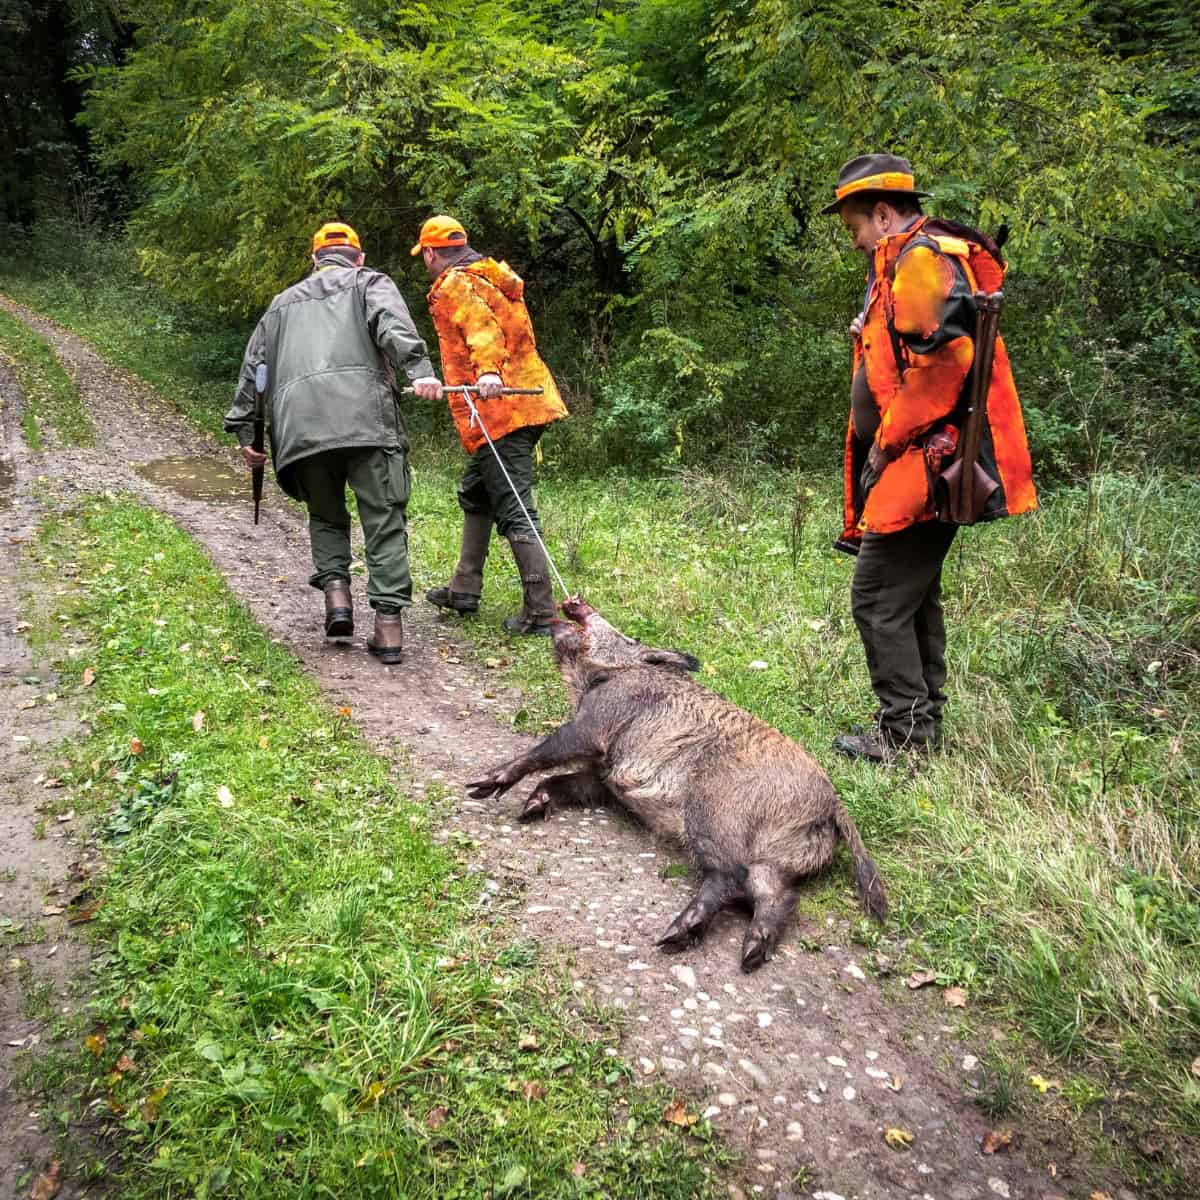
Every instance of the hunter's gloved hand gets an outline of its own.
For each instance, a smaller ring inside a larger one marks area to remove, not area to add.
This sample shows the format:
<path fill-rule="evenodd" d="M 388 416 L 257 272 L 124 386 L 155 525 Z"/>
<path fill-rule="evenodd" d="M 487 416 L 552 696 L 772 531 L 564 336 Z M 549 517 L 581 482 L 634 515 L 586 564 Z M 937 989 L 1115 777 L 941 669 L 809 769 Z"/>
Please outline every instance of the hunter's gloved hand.
<path fill-rule="evenodd" d="M 488 400 L 496 398 L 501 395 L 503 384 L 501 377 L 494 373 L 485 373 L 477 379 L 476 384 L 478 397 L 482 400 Z"/>

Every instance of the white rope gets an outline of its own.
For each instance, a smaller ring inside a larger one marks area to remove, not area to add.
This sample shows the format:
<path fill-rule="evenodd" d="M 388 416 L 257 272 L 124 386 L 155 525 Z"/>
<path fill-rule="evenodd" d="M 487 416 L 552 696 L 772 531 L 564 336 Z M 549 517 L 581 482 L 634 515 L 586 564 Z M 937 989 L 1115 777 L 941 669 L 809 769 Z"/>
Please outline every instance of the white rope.
<path fill-rule="evenodd" d="M 526 520 L 529 527 L 541 548 L 565 599 L 571 595 L 564 582 L 542 538 L 507 470 L 471 396 L 471 392 L 478 390 L 476 385 L 457 385 L 450 387 L 444 387 L 445 391 L 461 391 L 471 415 L 471 424 L 477 424 L 492 452 Z"/>

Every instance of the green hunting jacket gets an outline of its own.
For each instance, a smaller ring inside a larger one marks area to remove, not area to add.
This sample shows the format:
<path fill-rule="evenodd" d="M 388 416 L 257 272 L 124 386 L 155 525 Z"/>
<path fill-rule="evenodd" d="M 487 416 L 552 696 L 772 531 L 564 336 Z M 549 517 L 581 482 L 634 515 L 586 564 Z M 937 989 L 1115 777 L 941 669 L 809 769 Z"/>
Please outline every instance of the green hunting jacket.
<path fill-rule="evenodd" d="M 236 393 L 223 427 L 245 446 L 252 442 L 255 410 L 255 372 L 259 362 L 268 365 L 268 382 L 265 403 L 272 459 L 279 484 L 288 494 L 299 499 L 288 468 L 303 458 L 326 450 L 375 447 L 407 449 L 408 439 L 398 401 L 395 371 L 403 371 L 409 381 L 434 375 L 427 351 L 395 283 L 386 274 L 354 266 L 348 258 L 327 255 L 309 277 L 277 295 L 258 324 L 246 348 Z"/>

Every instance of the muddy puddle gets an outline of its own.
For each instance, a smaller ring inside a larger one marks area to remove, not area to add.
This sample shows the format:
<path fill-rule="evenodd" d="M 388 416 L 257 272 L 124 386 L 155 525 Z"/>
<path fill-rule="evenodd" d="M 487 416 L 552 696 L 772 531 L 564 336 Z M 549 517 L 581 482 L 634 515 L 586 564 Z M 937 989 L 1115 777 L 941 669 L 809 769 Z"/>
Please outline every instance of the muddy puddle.
<path fill-rule="evenodd" d="M 209 501 L 251 500 L 251 479 L 249 470 L 239 471 L 227 465 L 199 458 L 180 456 L 160 459 L 134 466 L 137 474 L 150 482 L 164 486 L 185 497 Z"/>

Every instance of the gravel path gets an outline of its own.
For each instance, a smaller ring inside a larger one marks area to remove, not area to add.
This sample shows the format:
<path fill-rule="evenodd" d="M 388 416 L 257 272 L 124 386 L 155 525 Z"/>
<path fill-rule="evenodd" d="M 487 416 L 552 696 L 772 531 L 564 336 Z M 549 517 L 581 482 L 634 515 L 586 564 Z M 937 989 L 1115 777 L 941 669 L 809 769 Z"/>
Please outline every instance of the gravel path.
<path fill-rule="evenodd" d="M 671 1083 L 744 1159 L 730 1194 L 856 1200 L 984 1200 L 996 1196 L 1034 1200 L 1106 1192 L 1115 1200 L 1135 1200 L 1099 1165 L 1074 1158 L 1070 1147 L 1025 1140 L 1012 1152 L 985 1157 L 979 1144 L 989 1125 L 971 1097 L 984 1082 L 978 1065 L 988 1041 L 1003 1035 L 943 1006 L 938 988 L 884 997 L 874 978 L 874 954 L 850 945 L 846 926 L 790 927 L 773 962 L 750 977 L 740 973 L 737 956 L 746 918 L 726 912 L 701 946 L 673 958 L 658 953 L 653 942 L 690 897 L 693 880 L 662 875 L 678 858 L 616 812 L 575 809 L 529 827 L 515 822 L 525 787 L 493 804 L 465 799 L 463 783 L 530 743 L 500 721 L 519 706 L 426 605 L 415 606 L 406 622 L 405 662 L 387 669 L 366 655 L 360 633 L 347 647 L 326 643 L 319 627 L 320 596 L 307 586 L 308 538 L 298 512 L 274 491 L 257 530 L 251 525 L 243 473 L 232 451 L 199 435 L 147 385 L 104 361 L 89 345 L 13 303 L 4 305 L 49 339 L 79 388 L 98 430 L 99 446 L 87 451 L 50 446 L 37 462 L 17 444 L 16 509 L 32 506 L 31 479 L 37 473 L 58 495 L 107 489 L 129 491 L 168 515 L 197 539 L 264 628 L 297 656 L 336 704 L 349 704 L 363 733 L 385 754 L 404 755 L 419 779 L 443 783 L 452 799 L 442 836 L 472 846 L 472 868 L 485 873 L 496 907 L 518 934 L 566 949 L 578 996 L 623 1011 L 623 1052 L 641 1075 Z M 187 457 L 214 483 L 212 499 L 189 498 L 136 470 L 152 460 Z M 893 1150 L 884 1141 L 889 1128 L 911 1133 L 911 1147 Z M 359 579 L 355 603 L 368 614 Z"/>

